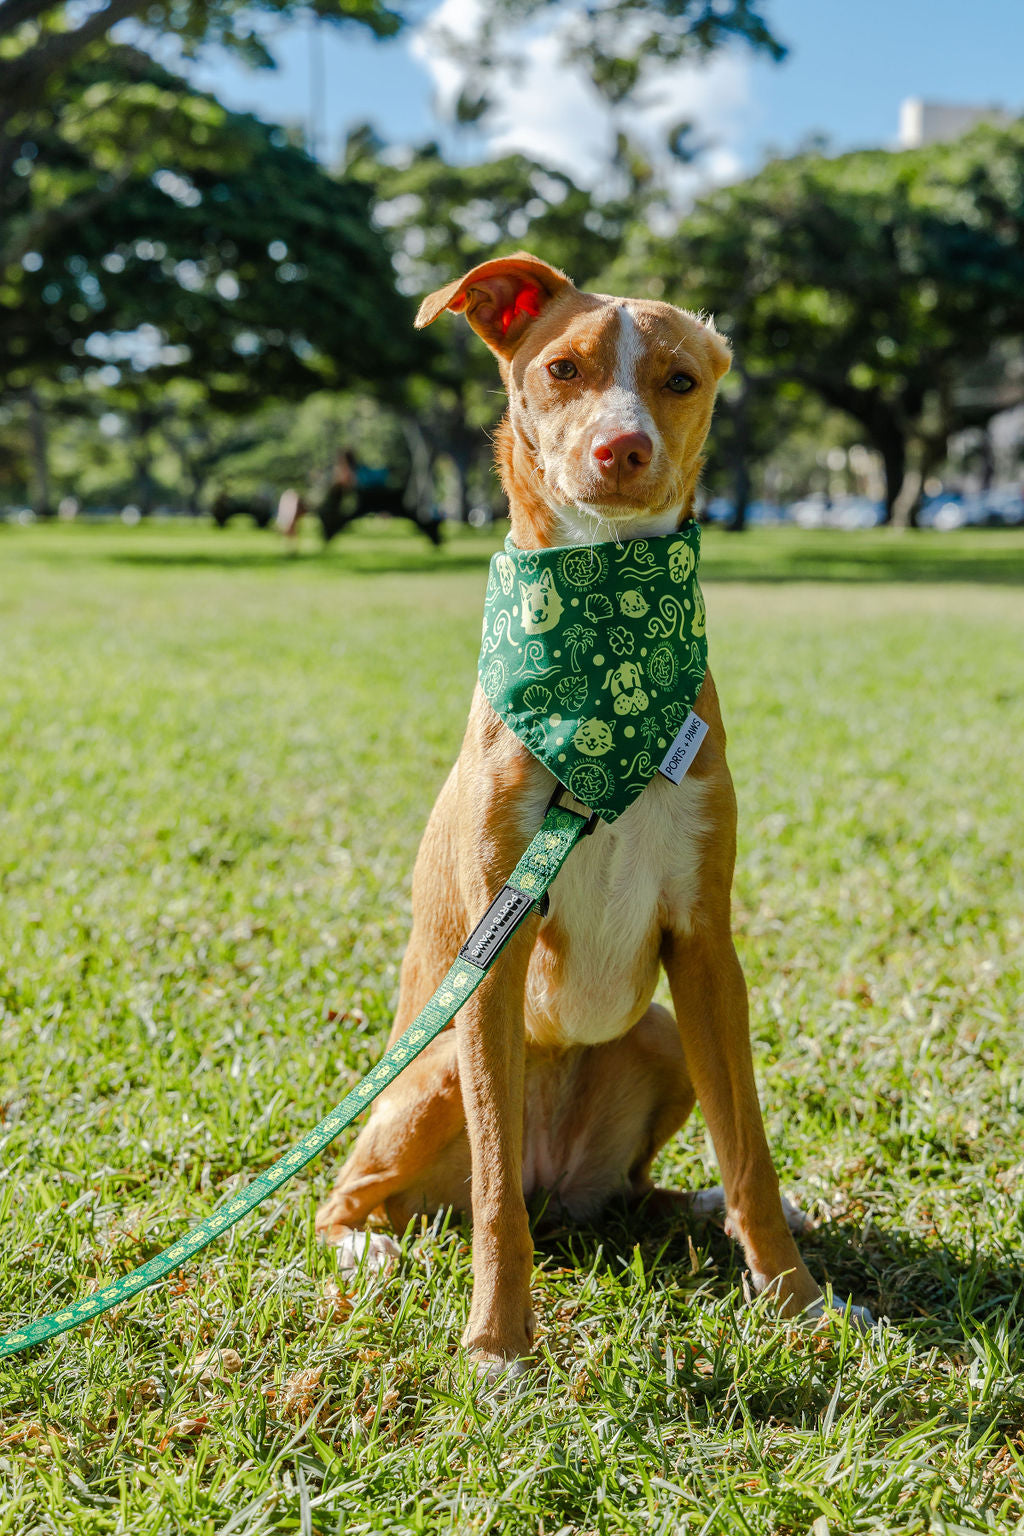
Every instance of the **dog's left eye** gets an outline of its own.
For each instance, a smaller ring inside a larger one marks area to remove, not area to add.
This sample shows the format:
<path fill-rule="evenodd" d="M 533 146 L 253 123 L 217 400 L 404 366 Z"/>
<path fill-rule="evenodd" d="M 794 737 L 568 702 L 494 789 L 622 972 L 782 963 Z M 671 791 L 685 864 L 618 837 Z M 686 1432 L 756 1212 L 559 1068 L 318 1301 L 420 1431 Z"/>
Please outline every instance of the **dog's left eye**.
<path fill-rule="evenodd" d="M 674 392 L 681 394 L 688 392 L 695 387 L 695 380 L 690 376 L 681 372 L 672 375 L 667 381 L 667 387 Z"/>
<path fill-rule="evenodd" d="M 568 360 L 563 359 L 554 361 L 548 365 L 548 372 L 557 379 L 563 381 L 571 380 L 577 376 L 578 370 L 575 364 Z"/>

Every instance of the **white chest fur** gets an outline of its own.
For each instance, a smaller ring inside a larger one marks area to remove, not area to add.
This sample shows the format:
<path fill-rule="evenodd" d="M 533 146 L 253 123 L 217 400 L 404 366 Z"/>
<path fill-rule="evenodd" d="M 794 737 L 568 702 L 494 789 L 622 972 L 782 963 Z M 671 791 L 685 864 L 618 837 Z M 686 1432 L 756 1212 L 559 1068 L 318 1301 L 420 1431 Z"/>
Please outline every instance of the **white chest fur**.
<path fill-rule="evenodd" d="M 685 778 L 678 787 L 657 776 L 633 805 L 611 826 L 602 824 L 573 850 L 550 890 L 550 908 L 535 945 L 527 981 L 526 1032 L 536 1043 L 556 1048 L 599 1043 L 621 1037 L 637 1022 L 651 1001 L 658 975 L 660 934 L 665 930 L 686 931 L 697 896 L 703 842 L 705 787 L 699 780 Z"/>

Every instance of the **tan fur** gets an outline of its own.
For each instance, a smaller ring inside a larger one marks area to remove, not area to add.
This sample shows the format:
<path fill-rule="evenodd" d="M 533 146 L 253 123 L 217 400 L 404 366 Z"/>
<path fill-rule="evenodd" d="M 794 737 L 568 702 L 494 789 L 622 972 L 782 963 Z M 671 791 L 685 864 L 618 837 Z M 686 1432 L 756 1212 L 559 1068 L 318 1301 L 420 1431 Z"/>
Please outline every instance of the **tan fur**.
<path fill-rule="evenodd" d="M 382 1209 L 396 1226 L 444 1205 L 473 1210 L 475 1288 L 464 1343 L 480 1359 L 500 1362 L 527 1352 L 533 1342 L 529 1284 L 533 1253 L 524 1197 L 546 1188 L 570 1215 L 592 1215 L 614 1194 L 648 1193 L 651 1159 L 700 1101 L 721 1166 L 729 1229 L 741 1242 L 757 1288 L 772 1286 L 784 1311 L 799 1310 L 821 1295 L 799 1257 L 783 1212 L 754 1084 L 744 982 L 729 932 L 736 812 L 717 694 L 709 672 L 695 707 L 710 730 L 682 786 L 657 779 L 613 826 L 603 825 L 573 852 L 551 889 L 549 913 L 526 921 L 456 1020 L 377 1102 L 316 1221 L 330 1240 Z M 484 264 L 423 302 L 418 323 L 429 323 L 446 308 L 462 311 L 498 358 L 510 401 L 496 449 L 516 542 L 522 548 L 555 546 L 578 518 L 582 537 L 627 537 L 678 526 L 691 510 L 717 380 L 728 366 L 728 346 L 708 323 L 668 305 L 581 294 L 556 270 L 524 253 Z M 555 782 L 499 720 L 477 687 L 461 752 L 431 814 L 413 874 L 413 920 L 392 1040 L 415 1018 L 539 826 Z M 596 448 L 618 433 L 644 433 L 651 458 L 603 468 Z M 661 967 L 667 974 L 677 1018 L 651 1002 Z M 680 367 L 696 381 L 687 395 L 669 392 L 665 378 Z M 572 359 L 579 377 L 561 383 L 548 370 L 559 359 Z M 525 284 L 540 314 L 514 309 Z"/>

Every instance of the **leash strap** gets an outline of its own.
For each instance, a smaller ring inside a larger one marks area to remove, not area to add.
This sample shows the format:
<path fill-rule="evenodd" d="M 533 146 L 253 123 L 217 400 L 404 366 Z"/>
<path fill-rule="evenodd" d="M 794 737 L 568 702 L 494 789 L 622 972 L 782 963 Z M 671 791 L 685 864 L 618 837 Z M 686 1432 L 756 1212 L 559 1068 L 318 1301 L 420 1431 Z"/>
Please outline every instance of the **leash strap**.
<path fill-rule="evenodd" d="M 26 1350 L 124 1303 L 183 1265 L 267 1199 L 331 1143 L 447 1025 L 476 990 L 516 928 L 538 906 L 576 842 L 594 827 L 594 814 L 583 808 L 576 810 L 558 803 L 568 792 L 557 789 L 540 828 L 519 861 L 508 882 L 465 944 L 442 982 L 418 1016 L 355 1089 L 294 1146 L 240 1192 L 156 1257 L 84 1298 L 0 1339 L 0 1358 Z"/>

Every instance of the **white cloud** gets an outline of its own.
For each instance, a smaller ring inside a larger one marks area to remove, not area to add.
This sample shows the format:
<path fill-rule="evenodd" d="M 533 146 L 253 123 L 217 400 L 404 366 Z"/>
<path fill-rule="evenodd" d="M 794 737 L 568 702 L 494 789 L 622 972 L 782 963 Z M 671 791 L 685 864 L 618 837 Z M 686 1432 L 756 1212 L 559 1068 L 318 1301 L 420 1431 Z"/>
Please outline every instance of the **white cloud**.
<path fill-rule="evenodd" d="M 582 69 L 568 67 L 564 60 L 564 41 L 574 19 L 572 15 L 521 31 L 513 40 L 521 65 L 486 83 L 494 108 L 480 129 L 488 153 L 520 152 L 567 171 L 583 184 L 593 186 L 606 176 L 617 127 L 622 127 L 668 170 L 677 200 L 688 201 L 701 186 L 735 179 L 744 171 L 740 148 L 748 136 L 752 113 L 749 61 L 737 52 L 719 52 L 705 65 L 677 64 L 664 69 L 639 93 L 641 99 L 614 117 Z M 468 78 L 465 68 L 451 58 L 438 35 L 442 29 L 460 41 L 473 36 L 482 11 L 480 0 L 445 0 L 411 39 L 411 51 L 431 76 L 440 112 L 449 116 Z M 673 163 L 665 147 L 669 130 L 684 119 L 695 123 L 695 141 L 709 146 L 693 168 Z"/>

